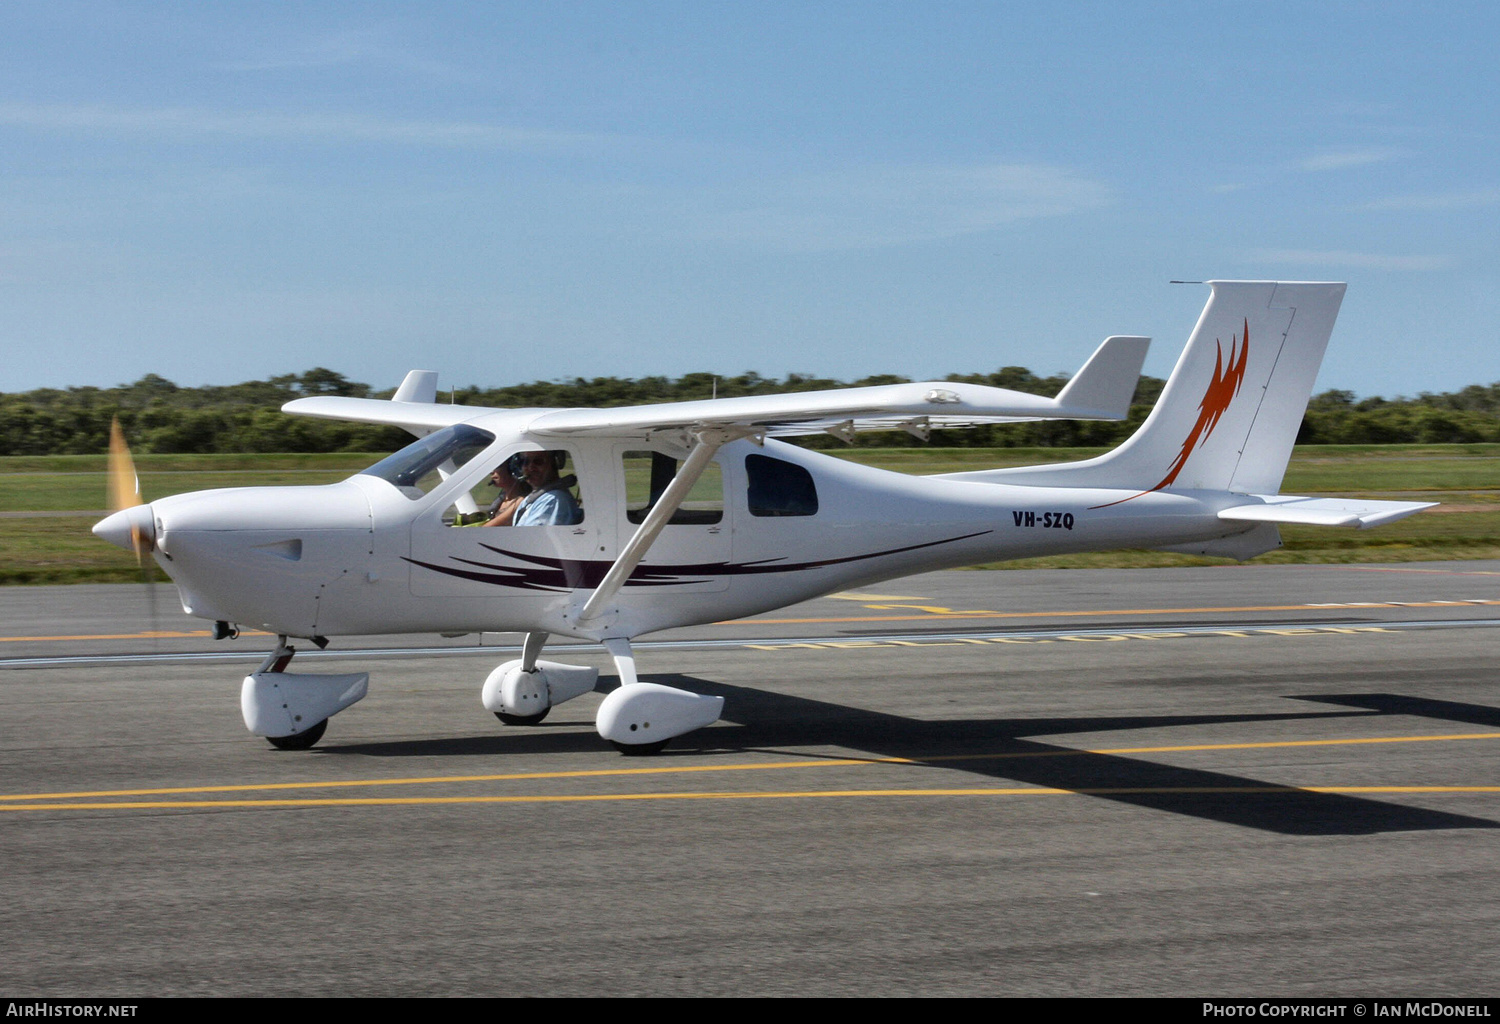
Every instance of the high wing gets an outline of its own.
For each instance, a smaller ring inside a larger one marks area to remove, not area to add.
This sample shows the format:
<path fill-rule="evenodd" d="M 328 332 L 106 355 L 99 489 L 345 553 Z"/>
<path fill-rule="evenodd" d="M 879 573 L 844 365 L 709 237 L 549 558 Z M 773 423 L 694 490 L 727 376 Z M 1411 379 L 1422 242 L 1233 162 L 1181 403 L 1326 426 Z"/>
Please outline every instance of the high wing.
<path fill-rule="evenodd" d="M 1045 419 L 1117 420 L 1125 418 L 1149 344 L 1147 337 L 1117 336 L 1108 338 L 1055 398 L 1048 398 L 1002 388 L 955 382 L 937 381 L 600 409 L 538 409 L 526 429 L 538 434 L 629 436 L 672 428 L 722 428 L 777 437 L 827 432 L 846 438 L 859 431 L 904 429 L 924 437 L 929 429 Z M 391 401 L 328 396 L 297 399 L 282 407 L 289 414 L 400 426 L 419 436 L 491 411 L 469 406 L 431 404 L 435 389 L 431 371 L 413 371 Z"/>
<path fill-rule="evenodd" d="M 855 432 L 904 429 L 924 436 L 927 429 L 1046 419 L 1124 419 L 1150 342 L 1147 338 L 1119 336 L 1108 338 L 1054 399 L 985 385 L 935 381 L 604 409 L 569 409 L 545 413 L 530 423 L 531 432 L 558 435 L 627 435 L 657 429 L 713 427 L 760 431 L 769 436 L 790 436 L 829 432 L 846 439 Z"/>
<path fill-rule="evenodd" d="M 282 407 L 282 412 L 317 418 L 398 426 L 421 438 L 442 428 L 474 418 L 488 410 L 471 406 L 443 405 L 417 401 L 369 399 L 337 396 L 320 396 L 293 400 Z M 414 371 L 410 374 L 425 374 L 431 371 Z"/>

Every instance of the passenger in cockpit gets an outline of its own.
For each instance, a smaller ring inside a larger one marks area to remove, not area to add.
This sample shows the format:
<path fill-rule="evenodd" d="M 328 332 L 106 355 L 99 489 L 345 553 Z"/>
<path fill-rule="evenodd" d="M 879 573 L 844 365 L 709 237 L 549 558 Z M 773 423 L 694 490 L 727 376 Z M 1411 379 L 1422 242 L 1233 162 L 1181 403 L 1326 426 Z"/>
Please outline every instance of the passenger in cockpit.
<path fill-rule="evenodd" d="M 532 487 L 525 481 L 522 467 L 524 456 L 516 453 L 493 470 L 490 479 L 491 484 L 500 491 L 499 497 L 489 506 L 486 526 L 512 526 L 514 517 L 526 495 L 531 493 Z"/>
<path fill-rule="evenodd" d="M 525 479 L 533 491 L 523 499 L 514 518 L 514 526 L 545 525 L 572 525 L 582 521 L 581 510 L 568 488 L 576 481 L 575 477 L 560 478 L 560 472 L 566 465 L 567 454 L 563 451 L 525 452 L 522 469 Z"/>

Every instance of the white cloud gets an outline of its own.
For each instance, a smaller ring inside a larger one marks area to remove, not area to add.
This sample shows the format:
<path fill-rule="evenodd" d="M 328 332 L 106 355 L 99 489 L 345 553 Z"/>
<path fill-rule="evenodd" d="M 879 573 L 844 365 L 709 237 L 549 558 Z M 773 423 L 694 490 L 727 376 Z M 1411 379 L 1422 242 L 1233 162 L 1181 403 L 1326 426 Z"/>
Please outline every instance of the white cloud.
<path fill-rule="evenodd" d="M 1435 211 L 1465 209 L 1488 206 L 1500 205 L 1500 188 L 1490 188 L 1458 192 L 1439 193 L 1391 197 L 1366 204 L 1363 208 L 1369 210 L 1398 210 Z"/>
<path fill-rule="evenodd" d="M 253 58 L 228 62 L 225 66 L 232 70 L 244 70 L 311 69 L 340 66 L 380 56 L 382 48 L 365 32 L 346 31 L 335 34 L 305 45 L 274 51 L 265 51 Z"/>
<path fill-rule="evenodd" d="M 148 135 L 183 135 L 206 134 L 258 139 L 274 138 L 321 143 L 376 143 L 537 151 L 594 147 L 614 140 L 608 135 L 525 128 L 471 122 L 387 120 L 352 114 L 320 114 L 227 112 L 188 107 L 144 109 L 98 105 L 34 104 L 10 102 L 0 104 L 0 125 L 46 130 Z"/>
<path fill-rule="evenodd" d="M 813 251 L 864 248 L 948 238 L 987 231 L 1018 220 L 1069 215 L 1106 205 L 1114 199 L 1111 187 L 1053 165 L 995 164 L 966 166 L 880 167 L 700 190 L 686 197 L 686 208 L 674 212 L 685 233 L 695 237 Z"/>
<path fill-rule="evenodd" d="M 447 64 L 421 57 L 406 51 L 385 29 L 362 29 L 339 32 L 304 44 L 275 49 L 265 49 L 247 58 L 226 62 L 222 66 L 228 70 L 245 72 L 278 71 L 317 71 L 363 63 L 394 68 L 446 80 L 475 80 L 474 76 L 461 74 Z"/>
<path fill-rule="evenodd" d="M 1452 258 L 1447 256 L 1419 255 L 1392 255 L 1341 250 L 1324 251 L 1281 249 L 1260 249 L 1247 254 L 1251 259 L 1271 263 L 1316 266 L 1345 266 L 1388 271 L 1428 271 L 1444 269 L 1452 264 Z"/>
<path fill-rule="evenodd" d="M 1337 170 L 1383 162 L 1398 158 L 1404 155 L 1401 150 L 1385 147 L 1368 147 L 1326 151 L 1303 160 L 1299 166 L 1306 171 L 1319 172 Z"/>

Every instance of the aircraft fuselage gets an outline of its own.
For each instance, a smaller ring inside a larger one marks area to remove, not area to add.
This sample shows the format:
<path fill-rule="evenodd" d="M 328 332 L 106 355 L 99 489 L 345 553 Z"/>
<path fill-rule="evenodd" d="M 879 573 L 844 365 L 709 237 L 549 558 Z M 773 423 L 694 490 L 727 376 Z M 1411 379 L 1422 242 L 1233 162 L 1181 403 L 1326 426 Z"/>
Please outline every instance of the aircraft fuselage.
<path fill-rule="evenodd" d="M 667 525 L 605 615 L 580 623 L 579 611 L 633 533 L 622 452 L 653 448 L 648 441 L 554 439 L 513 435 L 501 439 L 420 497 L 366 473 L 326 487 L 226 488 L 153 501 L 157 560 L 178 585 L 188 614 L 296 636 L 422 632 L 539 631 L 597 639 L 751 615 L 836 590 L 920 572 L 984 562 L 1090 550 L 1206 541 L 1246 531 L 1246 524 L 1216 520 L 1215 512 L 1235 500 L 1225 492 L 1195 494 L 1026 486 L 914 476 L 867 467 L 779 442 L 732 441 L 715 456 L 723 492 L 715 510 Z M 568 451 L 582 500 L 582 521 L 572 525 L 456 528 L 448 525 L 457 502 L 510 453 L 541 448 Z M 777 480 L 793 475 L 812 491 L 787 500 L 757 495 L 755 473 L 775 464 Z"/>

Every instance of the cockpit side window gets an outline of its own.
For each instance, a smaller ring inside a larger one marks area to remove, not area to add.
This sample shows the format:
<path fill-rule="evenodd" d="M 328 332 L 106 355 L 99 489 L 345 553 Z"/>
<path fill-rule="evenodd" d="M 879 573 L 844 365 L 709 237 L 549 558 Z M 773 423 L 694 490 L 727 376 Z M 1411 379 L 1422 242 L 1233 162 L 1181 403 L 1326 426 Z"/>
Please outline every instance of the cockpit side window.
<path fill-rule="evenodd" d="M 387 481 L 412 500 L 420 499 L 450 475 L 496 441 L 493 433 L 465 424 L 458 424 L 435 432 L 414 442 L 363 471 L 361 475 L 371 475 Z"/>
<path fill-rule="evenodd" d="M 512 451 L 492 468 L 489 474 L 449 508 L 442 519 L 451 526 L 576 526 L 584 521 L 583 497 L 571 452 L 564 450 L 545 451 Z"/>
<path fill-rule="evenodd" d="M 813 516 L 818 512 L 818 499 L 814 482 L 810 473 L 803 467 L 788 461 L 758 454 L 746 455 L 747 496 L 751 516 L 769 517 Z"/>

